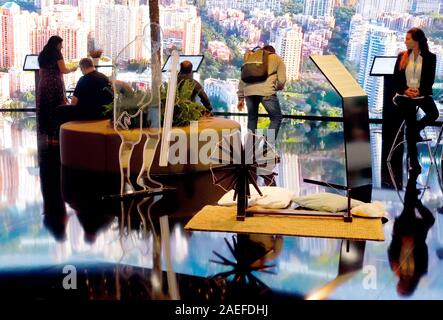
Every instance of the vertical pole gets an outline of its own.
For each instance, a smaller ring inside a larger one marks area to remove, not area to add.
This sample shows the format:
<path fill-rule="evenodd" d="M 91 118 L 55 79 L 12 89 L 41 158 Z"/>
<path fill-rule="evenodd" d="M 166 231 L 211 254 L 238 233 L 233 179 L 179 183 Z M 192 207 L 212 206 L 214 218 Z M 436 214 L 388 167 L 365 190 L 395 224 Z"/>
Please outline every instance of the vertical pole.
<path fill-rule="evenodd" d="M 236 188 L 237 190 L 237 221 L 244 221 L 245 219 L 246 214 L 246 210 L 248 203 L 246 192 L 246 184 L 248 183 L 247 174 L 247 167 L 243 165 L 242 166 L 238 173 L 238 179 Z"/>
<path fill-rule="evenodd" d="M 347 190 L 347 211 L 345 215 L 344 220 L 346 222 L 352 222 L 351 207 L 351 190 L 349 187 Z"/>

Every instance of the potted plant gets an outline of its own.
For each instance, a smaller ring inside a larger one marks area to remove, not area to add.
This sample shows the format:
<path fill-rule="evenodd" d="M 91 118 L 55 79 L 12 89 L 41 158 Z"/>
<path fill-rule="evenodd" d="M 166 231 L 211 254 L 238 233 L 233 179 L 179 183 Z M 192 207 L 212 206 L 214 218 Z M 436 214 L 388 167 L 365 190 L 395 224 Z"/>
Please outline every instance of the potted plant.
<path fill-rule="evenodd" d="M 178 89 L 176 94 L 172 126 L 188 126 L 191 121 L 197 121 L 203 114 L 206 109 L 203 105 L 199 103 L 192 100 L 192 94 L 195 86 L 192 82 L 188 80 L 184 80 L 183 83 L 177 83 Z M 164 114 L 164 110 L 166 103 L 167 88 L 167 84 L 164 84 L 161 89 L 162 115 Z"/>
<path fill-rule="evenodd" d="M 191 81 L 186 80 L 183 84 L 179 85 L 176 95 L 172 126 L 185 126 L 189 125 L 191 121 L 197 121 L 203 114 L 206 109 L 203 105 L 191 99 L 194 86 Z M 148 105 L 151 94 L 139 89 L 133 90 L 128 86 L 123 86 L 120 80 L 118 87 L 119 88 L 118 113 L 120 114 L 124 112 L 129 115 L 133 115 L 137 113 L 139 106 L 146 102 Z M 161 88 L 160 93 L 162 117 L 161 122 L 163 122 L 163 116 L 166 104 L 167 84 L 165 83 Z M 114 111 L 114 102 L 112 102 L 105 107 L 104 115 L 111 118 Z M 150 126 L 147 118 L 150 108 L 155 108 L 154 104 L 145 107 L 143 111 L 145 120 L 143 126 Z M 134 119 L 132 126 L 136 127 L 140 125 Z"/>
<path fill-rule="evenodd" d="M 101 49 L 94 49 L 89 51 L 89 55 L 92 59 L 95 67 L 96 66 L 99 64 L 99 60 L 103 53 L 103 50 Z"/>

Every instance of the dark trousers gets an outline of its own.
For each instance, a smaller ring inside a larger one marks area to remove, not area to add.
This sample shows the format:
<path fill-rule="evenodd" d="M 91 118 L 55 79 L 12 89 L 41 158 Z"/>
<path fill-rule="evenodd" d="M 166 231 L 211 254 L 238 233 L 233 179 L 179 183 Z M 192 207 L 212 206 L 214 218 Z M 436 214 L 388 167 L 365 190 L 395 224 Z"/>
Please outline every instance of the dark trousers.
<path fill-rule="evenodd" d="M 431 124 L 438 118 L 439 114 L 438 110 L 433 99 L 429 96 L 417 99 L 413 99 L 402 96 L 396 96 L 393 101 L 398 107 L 400 114 L 405 121 L 406 129 L 406 137 L 408 152 L 411 167 L 417 167 L 419 166 L 416 142 L 419 137 L 419 134 L 422 129 Z M 424 111 L 425 116 L 417 122 L 417 106 Z"/>
<path fill-rule="evenodd" d="M 278 99 L 276 95 L 266 96 L 259 96 L 255 95 L 253 96 L 246 96 L 245 99 L 248 111 L 248 129 L 254 133 L 257 128 L 259 105 L 261 102 L 268 113 L 270 118 L 270 124 L 269 129 L 275 129 L 275 139 L 277 139 L 278 132 L 281 124 L 282 119 L 282 115 L 280 105 Z"/>

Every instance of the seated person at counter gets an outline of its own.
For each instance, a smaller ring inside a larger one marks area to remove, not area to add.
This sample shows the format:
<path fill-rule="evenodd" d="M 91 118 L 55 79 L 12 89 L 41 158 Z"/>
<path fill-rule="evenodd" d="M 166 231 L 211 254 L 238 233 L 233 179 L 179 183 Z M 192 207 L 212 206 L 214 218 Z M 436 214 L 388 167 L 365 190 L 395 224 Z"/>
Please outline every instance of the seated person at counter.
<path fill-rule="evenodd" d="M 180 63 L 180 70 L 177 79 L 177 84 L 179 90 L 187 80 L 191 81 L 194 87 L 191 98 L 194 102 L 197 95 L 198 95 L 202 104 L 206 107 L 206 111 L 204 115 L 208 116 L 212 116 L 212 107 L 209 99 L 203 88 L 200 83 L 193 78 L 193 74 L 192 72 L 193 66 L 192 62 L 186 60 Z"/>
<path fill-rule="evenodd" d="M 89 58 L 84 58 L 80 60 L 79 66 L 83 74 L 76 85 L 70 105 L 59 106 L 56 111 L 56 118 L 59 125 L 69 121 L 82 120 L 95 120 L 107 118 L 104 116 L 105 106 L 113 101 L 112 86 L 108 78 L 103 74 L 97 71 L 96 70 L 91 59 Z"/>

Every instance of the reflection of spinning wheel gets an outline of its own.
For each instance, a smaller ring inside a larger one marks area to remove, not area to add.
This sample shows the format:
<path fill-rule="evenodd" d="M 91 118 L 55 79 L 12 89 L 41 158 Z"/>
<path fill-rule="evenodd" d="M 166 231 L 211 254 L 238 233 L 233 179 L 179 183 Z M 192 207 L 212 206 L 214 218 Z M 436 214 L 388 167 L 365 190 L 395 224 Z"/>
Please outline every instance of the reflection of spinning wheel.
<path fill-rule="evenodd" d="M 234 189 L 234 200 L 237 200 L 237 220 L 244 220 L 248 201 L 246 200 L 251 196 L 249 184 L 252 184 L 258 193 L 262 195 L 257 183 L 257 176 L 262 176 L 267 184 L 273 183 L 275 174 L 273 171 L 277 158 L 274 147 L 266 141 L 265 137 L 256 135 L 249 132 L 246 136 L 244 145 L 242 144 L 240 132 L 238 131 L 233 134 L 223 136 L 222 141 L 217 144 L 216 148 L 211 156 L 212 164 L 225 165 L 222 167 L 211 167 L 212 174 L 214 183 L 226 191 Z"/>
<path fill-rule="evenodd" d="M 258 288 L 261 290 L 269 290 L 269 287 L 251 272 L 256 271 L 271 274 L 276 274 L 275 272 L 267 269 L 276 267 L 273 265 L 268 265 L 263 263 L 263 258 L 275 249 L 266 248 L 257 242 L 249 240 L 248 235 L 238 235 L 236 240 L 235 236 L 232 237 L 232 245 L 225 237 L 225 241 L 235 261 L 231 261 L 214 251 L 212 252 L 221 260 L 210 260 L 211 262 L 231 267 L 233 268 L 228 271 L 219 273 L 211 277 L 213 279 L 217 281 L 224 281 L 240 287 L 247 287 Z"/>

